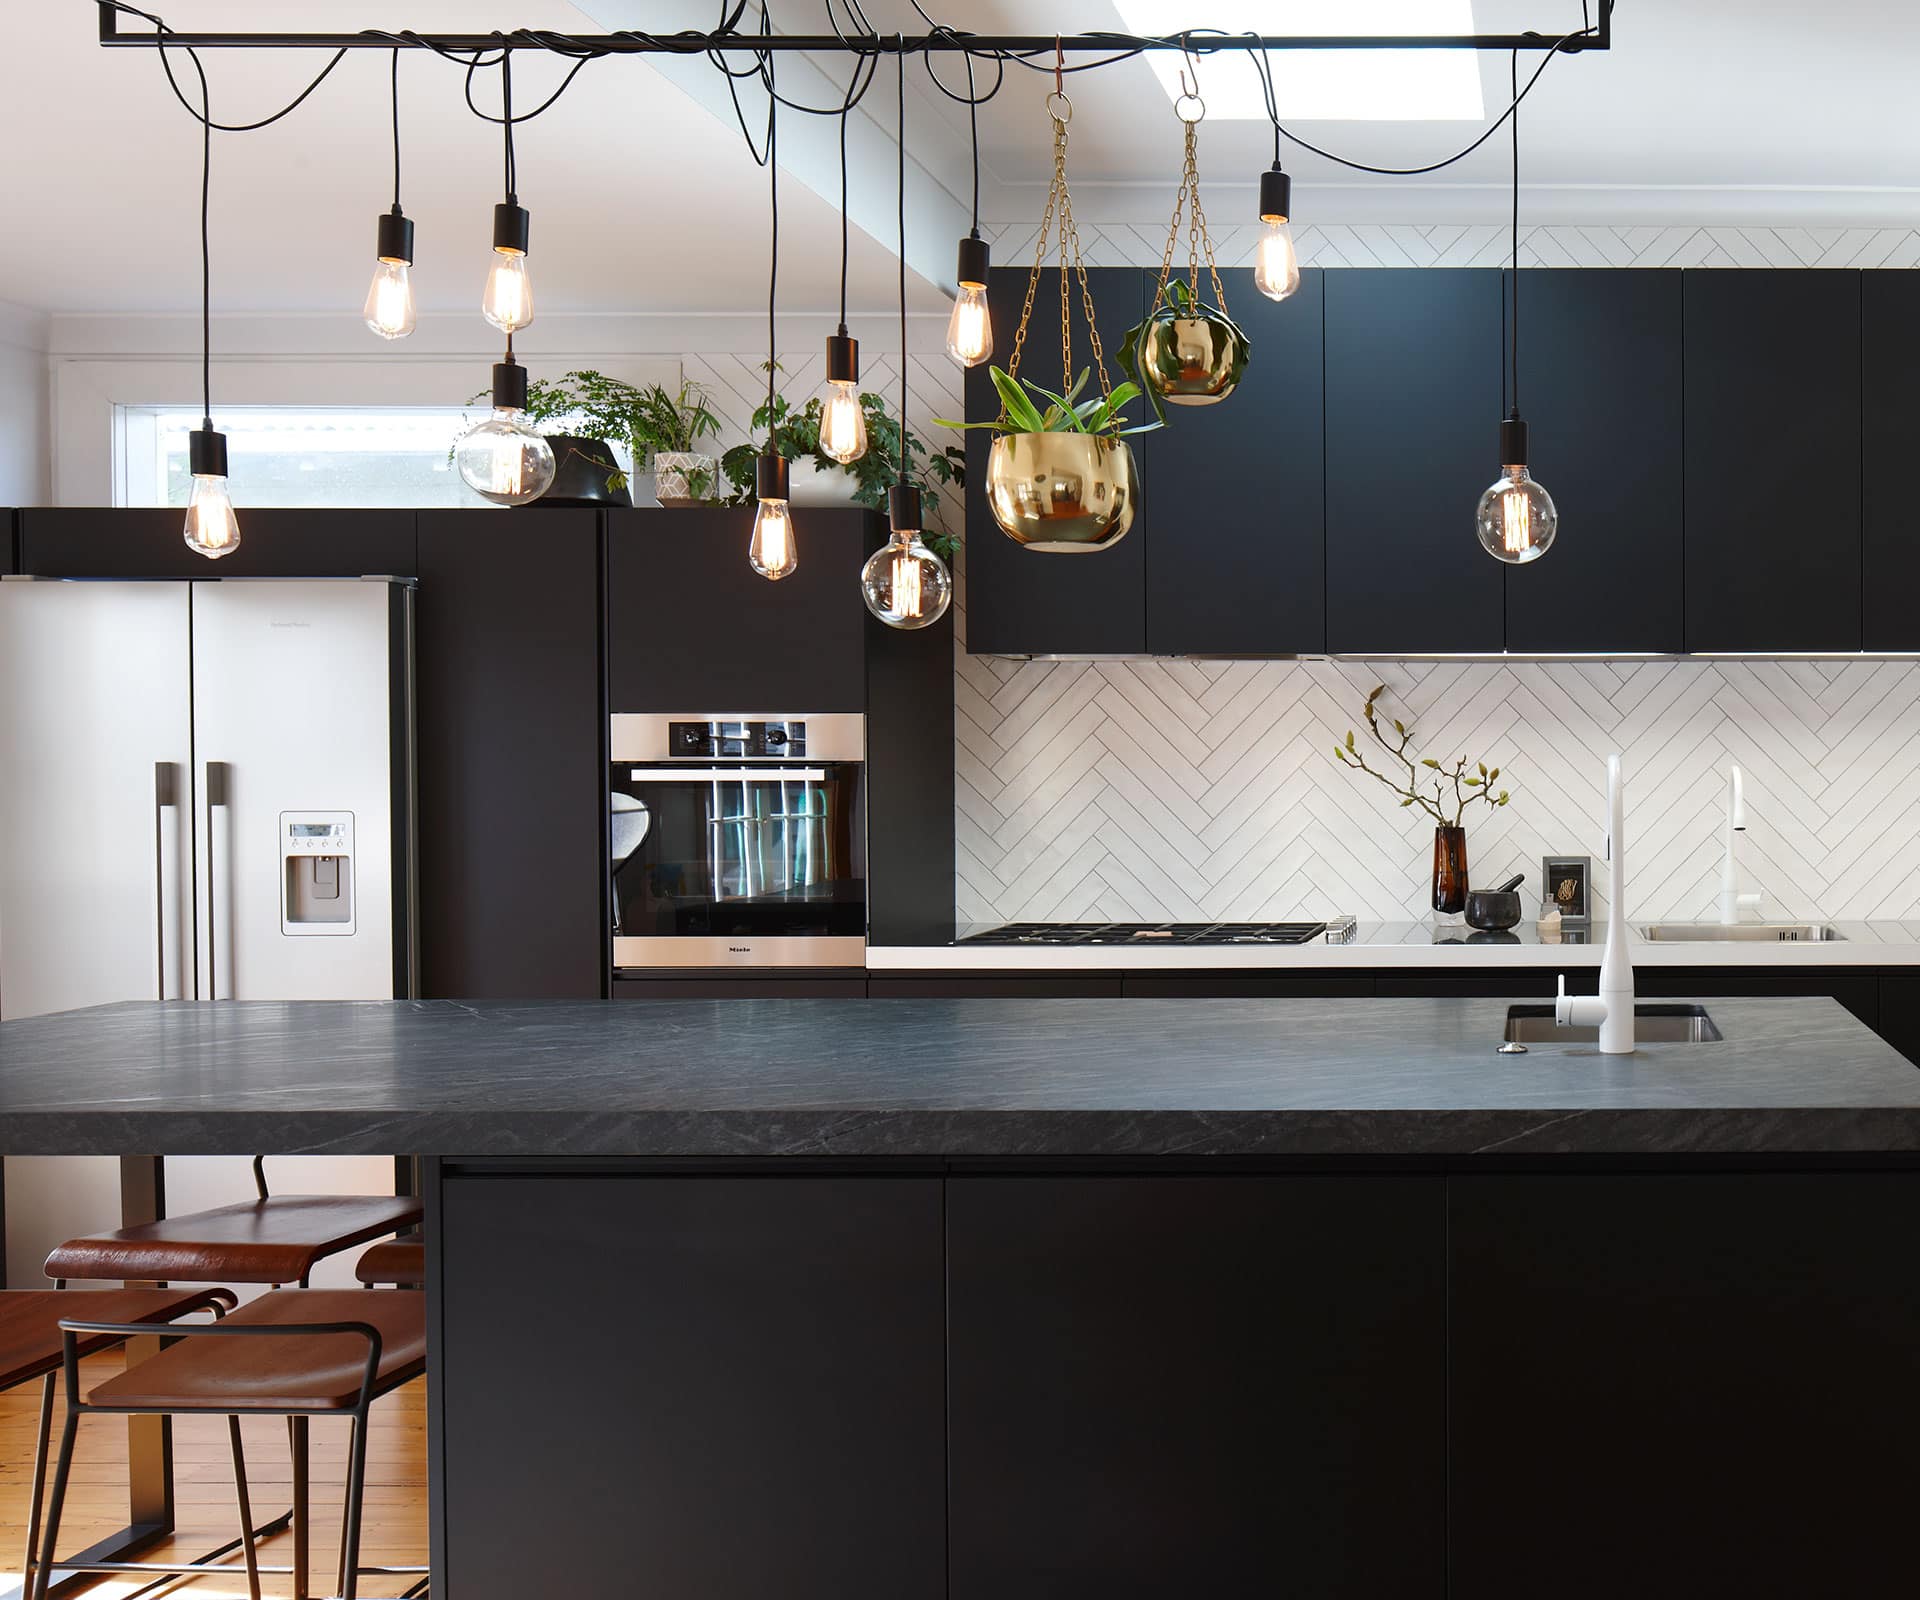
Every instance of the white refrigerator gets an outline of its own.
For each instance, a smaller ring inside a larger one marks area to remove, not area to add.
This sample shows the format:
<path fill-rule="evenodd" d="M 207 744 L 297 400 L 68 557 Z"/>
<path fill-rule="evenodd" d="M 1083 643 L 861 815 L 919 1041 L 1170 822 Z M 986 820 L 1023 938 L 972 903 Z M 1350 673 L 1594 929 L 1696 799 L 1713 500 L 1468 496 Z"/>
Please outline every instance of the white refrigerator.
<path fill-rule="evenodd" d="M 53 581 L 0 579 L 0 1018 L 136 999 L 376 999 L 413 994 L 412 585 L 394 580 Z M 119 1224 L 118 1161 L 108 1158 L 14 1158 L 4 1163 L 8 1282 L 17 1288 L 44 1284 L 39 1267 L 54 1243 Z M 165 1204 L 174 1214 L 253 1197 L 248 1157 L 168 1157 Z M 392 1192 L 390 1157 L 271 1159 L 267 1173 L 276 1192 Z M 350 1259 L 314 1281 L 350 1282 Z"/>

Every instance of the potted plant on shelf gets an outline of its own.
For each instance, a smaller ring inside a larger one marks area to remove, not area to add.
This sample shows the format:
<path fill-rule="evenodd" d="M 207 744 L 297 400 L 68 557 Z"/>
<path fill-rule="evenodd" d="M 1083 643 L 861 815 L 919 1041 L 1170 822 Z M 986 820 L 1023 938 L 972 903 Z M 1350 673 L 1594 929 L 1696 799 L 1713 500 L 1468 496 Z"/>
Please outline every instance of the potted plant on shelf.
<path fill-rule="evenodd" d="M 1355 732 L 1348 730 L 1344 743 L 1335 745 L 1336 760 L 1375 778 L 1400 796 L 1401 807 L 1418 806 L 1435 821 L 1432 908 L 1445 916 L 1463 912 L 1469 890 L 1464 824 L 1466 809 L 1477 800 L 1495 809 L 1509 804 L 1509 792 L 1492 788 L 1501 770 L 1476 761 L 1477 773 L 1470 773 L 1468 758 L 1459 757 L 1449 766 L 1431 757 L 1411 758 L 1412 730 L 1398 718 L 1390 718 L 1394 736 L 1390 738 L 1381 730 L 1377 705 L 1385 686 L 1375 686 L 1364 704 L 1363 717 L 1375 742 L 1406 770 L 1403 778 L 1370 767 L 1357 747 Z M 1433 797 L 1429 798 L 1422 789 L 1430 783 Z"/>
<path fill-rule="evenodd" d="M 1152 431 L 1159 421 L 1123 427 L 1123 408 L 1139 395 L 1139 385 L 1126 381 L 1093 399 L 1078 399 L 1089 379 L 1089 369 L 1082 369 L 1062 395 L 993 367 L 989 370 L 1002 406 L 997 418 L 976 423 L 941 419 L 942 426 L 994 431 L 986 484 L 989 504 L 997 523 L 1015 541 L 1038 551 L 1087 551 L 1108 548 L 1130 529 L 1139 492 L 1133 456 L 1124 436 Z"/>

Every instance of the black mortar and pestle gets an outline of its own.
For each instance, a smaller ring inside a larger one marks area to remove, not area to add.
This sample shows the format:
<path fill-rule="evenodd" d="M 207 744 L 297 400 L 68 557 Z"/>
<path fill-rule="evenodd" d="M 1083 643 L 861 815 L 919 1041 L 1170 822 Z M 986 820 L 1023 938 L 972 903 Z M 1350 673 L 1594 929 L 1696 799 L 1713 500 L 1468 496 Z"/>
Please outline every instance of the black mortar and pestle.
<path fill-rule="evenodd" d="M 1468 895 L 1465 910 L 1465 920 L 1470 927 L 1485 932 L 1503 932 L 1515 926 L 1521 919 L 1521 902 L 1518 890 L 1525 877 L 1524 873 L 1516 875 L 1496 889 L 1471 890 Z"/>

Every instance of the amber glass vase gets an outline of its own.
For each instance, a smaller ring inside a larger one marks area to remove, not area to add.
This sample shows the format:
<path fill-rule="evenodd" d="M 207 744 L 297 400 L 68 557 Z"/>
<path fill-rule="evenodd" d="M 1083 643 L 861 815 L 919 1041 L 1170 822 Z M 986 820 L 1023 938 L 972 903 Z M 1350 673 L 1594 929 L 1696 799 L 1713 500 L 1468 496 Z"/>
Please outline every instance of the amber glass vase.
<path fill-rule="evenodd" d="M 1432 904 L 1435 913 L 1454 915 L 1464 912 L 1468 891 L 1468 870 L 1465 829 L 1460 826 L 1440 825 L 1435 829 L 1433 865 Z"/>

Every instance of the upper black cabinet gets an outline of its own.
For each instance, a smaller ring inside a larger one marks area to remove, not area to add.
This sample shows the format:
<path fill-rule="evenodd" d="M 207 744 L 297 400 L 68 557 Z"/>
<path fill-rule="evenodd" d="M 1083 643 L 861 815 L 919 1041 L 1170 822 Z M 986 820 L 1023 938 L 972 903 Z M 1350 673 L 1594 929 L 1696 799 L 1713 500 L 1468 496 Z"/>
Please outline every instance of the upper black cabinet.
<path fill-rule="evenodd" d="M 1154 534 L 1146 549 L 1146 648 L 1153 654 L 1277 655 L 1318 653 L 1326 650 L 1322 272 L 1306 271 L 1296 295 L 1278 305 L 1255 291 L 1250 268 L 1221 273 L 1231 312 L 1252 341 L 1252 356 L 1243 381 L 1226 400 L 1204 407 L 1168 406 L 1167 426 L 1150 437 L 1154 468 L 1147 496 Z"/>
<path fill-rule="evenodd" d="M 1863 564 L 1864 648 L 1870 651 L 1920 649 L 1920 612 L 1912 598 L 1920 586 L 1920 511 L 1916 507 L 1910 451 L 1920 428 L 1920 391 L 1912 377 L 1920 362 L 1920 277 L 1910 271 L 1882 270 L 1863 274 L 1863 326 L 1869 333 L 1863 349 L 1864 432 L 1862 458 L 1864 541 Z M 1844 463 L 1835 462 L 1833 471 L 1844 472 Z"/>
<path fill-rule="evenodd" d="M 1498 474 L 1497 425 L 1500 419 L 1501 273 L 1490 269 L 1344 269 L 1325 272 L 1326 545 L 1327 649 L 1336 653 L 1498 652 L 1505 645 L 1503 568 L 1478 545 L 1473 518 L 1479 496 Z M 1248 482 L 1258 479 L 1260 463 L 1248 462 Z"/>
<path fill-rule="evenodd" d="M 1862 645 L 1862 274 L 1855 271 L 1703 270 L 1684 273 L 1686 648 L 1693 652 L 1858 650 Z"/>
<path fill-rule="evenodd" d="M 1547 554 L 1532 563 L 1506 569 L 1506 647 L 1516 652 L 1681 652 L 1685 647 L 1683 594 L 1682 463 L 1682 273 L 1670 270 L 1532 270 L 1520 273 L 1520 347 L 1522 412 L 1530 421 L 1531 472 L 1554 497 L 1560 514 L 1559 534 Z M 1484 477 L 1491 482 L 1498 468 L 1487 464 Z"/>
<path fill-rule="evenodd" d="M 998 528 L 987 505 L 985 485 L 992 433 L 973 429 L 967 433 L 966 599 L 967 647 L 974 653 L 1025 655 L 1142 654 L 1148 649 L 1145 595 L 1149 514 L 1154 495 L 1149 470 L 1152 435 L 1130 439 L 1143 484 L 1143 502 L 1127 535 L 1106 550 L 1079 553 L 1037 552 L 1018 545 Z M 1094 268 L 1087 275 L 1109 375 L 1116 384 L 1124 377 L 1116 359 L 1125 331 L 1139 320 L 1154 275 L 1139 268 Z M 1050 389 L 1061 386 L 1061 338 L 1057 267 L 1045 271 L 1022 351 L 1021 376 Z M 1027 268 L 993 270 L 988 291 L 996 344 L 991 364 L 1005 368 L 1010 360 L 1028 277 Z M 967 417 L 975 421 L 994 418 L 1000 406 L 985 363 L 965 374 Z M 1077 283 L 1070 287 L 1075 368 L 1091 368 L 1092 358 Z M 1136 401 L 1128 416 L 1137 423 L 1146 413 L 1144 401 Z M 1096 393 L 1098 380 L 1090 375 L 1087 394 Z"/>
<path fill-rule="evenodd" d="M 609 569 L 608 664 L 610 707 L 615 712 L 749 713 L 864 712 L 866 705 L 866 612 L 858 585 L 861 565 L 882 534 L 880 519 L 865 510 L 799 507 L 792 514 L 799 564 L 790 576 L 773 583 L 755 573 L 746 559 L 754 513 L 748 508 L 615 511 L 608 514 Z"/>
<path fill-rule="evenodd" d="M 238 510 L 242 544 L 230 554 L 213 561 L 187 548 L 182 537 L 184 510 L 177 508 L 36 508 L 19 511 L 20 570 L 37 576 L 88 578 L 198 578 L 412 576 L 417 572 L 414 510 L 242 508 Z"/>

